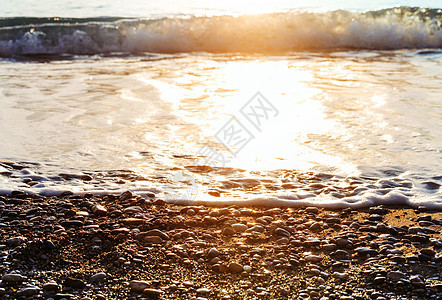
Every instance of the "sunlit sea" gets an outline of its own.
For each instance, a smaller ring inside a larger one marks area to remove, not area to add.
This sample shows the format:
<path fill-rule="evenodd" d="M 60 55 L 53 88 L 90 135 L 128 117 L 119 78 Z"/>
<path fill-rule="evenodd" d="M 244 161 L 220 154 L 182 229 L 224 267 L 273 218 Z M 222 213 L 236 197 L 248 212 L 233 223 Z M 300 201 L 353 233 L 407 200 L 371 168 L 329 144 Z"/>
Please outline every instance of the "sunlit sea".
<path fill-rule="evenodd" d="M 14 191 L 51 196 L 119 193 L 128 190 L 143 197 L 155 197 L 178 204 L 225 203 L 274 206 L 364 207 L 382 204 L 442 209 L 442 10 L 439 1 L 331 1 L 250 1 L 112 1 L 0 1 L 0 194 L 9 194 Z"/>

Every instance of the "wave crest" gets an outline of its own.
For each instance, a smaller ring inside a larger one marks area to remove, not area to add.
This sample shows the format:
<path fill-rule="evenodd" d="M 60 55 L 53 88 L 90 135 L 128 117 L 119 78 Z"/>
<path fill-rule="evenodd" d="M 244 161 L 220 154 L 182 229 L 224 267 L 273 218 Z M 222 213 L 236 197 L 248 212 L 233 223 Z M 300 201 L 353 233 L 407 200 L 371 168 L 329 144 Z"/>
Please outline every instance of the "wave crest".
<path fill-rule="evenodd" d="M 270 14 L 235 16 L 191 17 L 174 17 L 158 19 L 120 19 L 116 18 L 90 19 L 61 19 L 12 18 L 0 20 L 0 56 L 5 57 L 44 54 L 60 55 L 64 54 L 85 55 L 101 54 L 117 52 L 130 53 L 151 52 L 156 53 L 201 52 L 226 53 L 276 53 L 307 50 L 317 51 L 329 49 L 360 49 L 381 50 L 442 48 L 442 10 L 402 7 L 362 13 L 358 12 L 336 11 L 323 13 L 293 12 Z"/>

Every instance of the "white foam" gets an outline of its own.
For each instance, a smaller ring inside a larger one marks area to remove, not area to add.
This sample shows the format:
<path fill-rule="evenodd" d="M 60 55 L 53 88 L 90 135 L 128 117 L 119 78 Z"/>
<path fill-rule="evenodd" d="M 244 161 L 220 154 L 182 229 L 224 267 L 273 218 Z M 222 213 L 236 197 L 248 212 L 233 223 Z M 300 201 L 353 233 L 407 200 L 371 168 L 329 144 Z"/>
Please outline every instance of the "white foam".
<path fill-rule="evenodd" d="M 356 197 L 337 198 L 318 196 L 310 198 L 305 198 L 301 200 L 293 200 L 288 198 L 296 198 L 296 195 L 291 196 L 269 197 L 261 197 L 249 199 L 221 198 L 216 198 L 208 196 L 206 200 L 197 200 L 191 201 L 184 199 L 172 199 L 168 201 L 173 204 L 182 205 L 228 206 L 231 205 L 248 206 L 279 207 L 300 207 L 313 206 L 332 209 L 341 209 L 349 207 L 355 209 L 381 205 L 389 206 L 410 207 L 416 208 L 420 206 L 426 207 L 427 209 L 438 210 L 442 210 L 442 194 L 435 197 L 429 197 L 422 195 L 417 195 L 412 197 L 408 197 L 398 192 L 392 192 L 386 195 L 377 195 L 375 191 L 371 191 L 364 195 Z"/>

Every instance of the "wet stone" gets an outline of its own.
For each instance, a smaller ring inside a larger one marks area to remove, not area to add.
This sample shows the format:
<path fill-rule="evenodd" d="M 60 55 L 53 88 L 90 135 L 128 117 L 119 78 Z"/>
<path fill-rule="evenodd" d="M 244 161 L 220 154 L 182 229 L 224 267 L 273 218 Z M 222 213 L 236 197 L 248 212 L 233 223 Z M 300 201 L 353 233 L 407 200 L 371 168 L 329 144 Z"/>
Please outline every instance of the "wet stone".
<path fill-rule="evenodd" d="M 230 272 L 235 273 L 239 273 L 243 271 L 244 270 L 242 265 L 234 262 L 233 262 L 229 264 L 228 268 Z"/>
<path fill-rule="evenodd" d="M 238 224 L 232 224 L 232 227 L 234 231 L 238 233 L 242 233 L 246 231 L 248 228 L 248 226 L 244 224 L 240 223 L 236 223 Z"/>
<path fill-rule="evenodd" d="M 316 207 L 307 207 L 306 209 L 305 207 L 305 212 L 314 214 L 318 214 L 319 213 L 319 209 Z"/>
<path fill-rule="evenodd" d="M 144 281 L 132 280 L 129 285 L 130 285 L 132 291 L 138 292 L 142 292 L 151 285 L 146 281 Z"/>
<path fill-rule="evenodd" d="M 387 274 L 387 278 L 394 281 L 398 281 L 402 279 L 406 279 L 408 278 L 407 275 L 399 271 L 392 271 Z"/>
<path fill-rule="evenodd" d="M 219 252 L 216 248 L 212 248 L 208 251 L 208 255 L 209 259 L 216 257 L 218 257 L 220 253 Z"/>
<path fill-rule="evenodd" d="M 160 230 L 156 229 L 152 229 L 152 230 L 145 232 L 146 236 L 157 236 L 164 240 L 169 240 L 170 238 L 168 234 Z"/>
<path fill-rule="evenodd" d="M 11 246 L 18 246 L 26 242 L 26 238 L 21 236 L 16 236 L 18 237 L 13 237 L 6 240 L 7 244 Z"/>
<path fill-rule="evenodd" d="M 103 282 L 106 278 L 107 277 L 106 273 L 102 272 L 100 272 L 95 274 L 90 277 L 90 282 Z"/>
<path fill-rule="evenodd" d="M 121 222 L 127 225 L 132 226 L 136 226 L 140 225 L 144 223 L 144 221 L 143 219 L 135 218 L 124 218 L 126 219 L 122 219 Z"/>
<path fill-rule="evenodd" d="M 290 232 L 289 232 L 286 230 L 282 228 L 276 228 L 275 230 L 275 234 L 279 236 L 286 237 L 287 237 L 287 238 L 291 236 Z"/>
<path fill-rule="evenodd" d="M 107 214 L 107 209 L 103 206 L 99 204 L 98 204 L 94 206 L 93 206 L 91 210 L 93 214 L 97 215 L 98 216 L 103 216 Z"/>
<path fill-rule="evenodd" d="M 86 284 L 80 279 L 68 277 L 64 282 L 64 285 L 67 286 L 77 289 L 84 289 L 86 286 Z"/>
<path fill-rule="evenodd" d="M 60 287 L 59 286 L 55 281 L 51 281 L 46 283 L 42 286 L 43 290 L 48 291 L 55 291 L 59 290 Z"/>
<path fill-rule="evenodd" d="M 23 297 L 21 296 L 28 297 L 39 294 L 41 288 L 33 286 L 35 287 L 26 287 L 21 289 L 17 292 L 17 296 Z"/>
<path fill-rule="evenodd" d="M 2 276 L 1 280 L 4 282 L 17 283 L 22 282 L 26 280 L 26 277 L 23 276 L 19 274 L 6 274 Z"/>
<path fill-rule="evenodd" d="M 157 297 L 164 293 L 162 290 L 150 288 L 147 288 L 143 290 L 143 294 L 151 295 L 152 296 L 157 296 Z"/>

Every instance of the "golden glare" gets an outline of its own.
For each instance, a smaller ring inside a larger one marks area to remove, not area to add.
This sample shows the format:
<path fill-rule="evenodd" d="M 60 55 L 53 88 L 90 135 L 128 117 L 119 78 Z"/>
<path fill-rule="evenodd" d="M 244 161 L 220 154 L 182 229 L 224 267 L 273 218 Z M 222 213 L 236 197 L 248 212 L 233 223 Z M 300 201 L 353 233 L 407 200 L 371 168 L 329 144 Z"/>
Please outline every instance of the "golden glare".
<path fill-rule="evenodd" d="M 291 169 L 310 169 L 318 165 L 348 173 L 356 173 L 356 166 L 343 160 L 341 156 L 328 151 L 326 139 L 332 136 L 342 136 L 346 134 L 336 121 L 326 117 L 323 95 L 320 89 L 315 87 L 316 74 L 307 62 L 281 60 L 276 57 L 270 60 L 255 60 L 232 57 L 228 60 L 206 60 L 202 63 L 191 61 L 189 68 L 177 68 L 166 73 L 158 68 L 160 76 L 152 76 L 152 72 L 138 75 L 137 79 L 155 88 L 164 102 L 169 104 L 181 120 L 194 126 L 187 125 L 188 130 L 181 127 L 172 134 L 188 136 L 195 135 L 196 128 L 201 141 L 211 141 L 217 143 L 213 135 L 234 115 L 246 126 L 251 126 L 240 112 L 241 107 L 259 90 L 279 111 L 278 117 L 268 120 L 261 131 L 253 130 L 254 139 L 235 157 L 226 150 L 232 165 L 248 170 Z M 335 78 L 351 80 L 352 73 L 338 67 Z M 321 65 L 320 68 L 334 68 L 334 66 Z M 201 145 L 194 145 L 194 153 Z"/>

